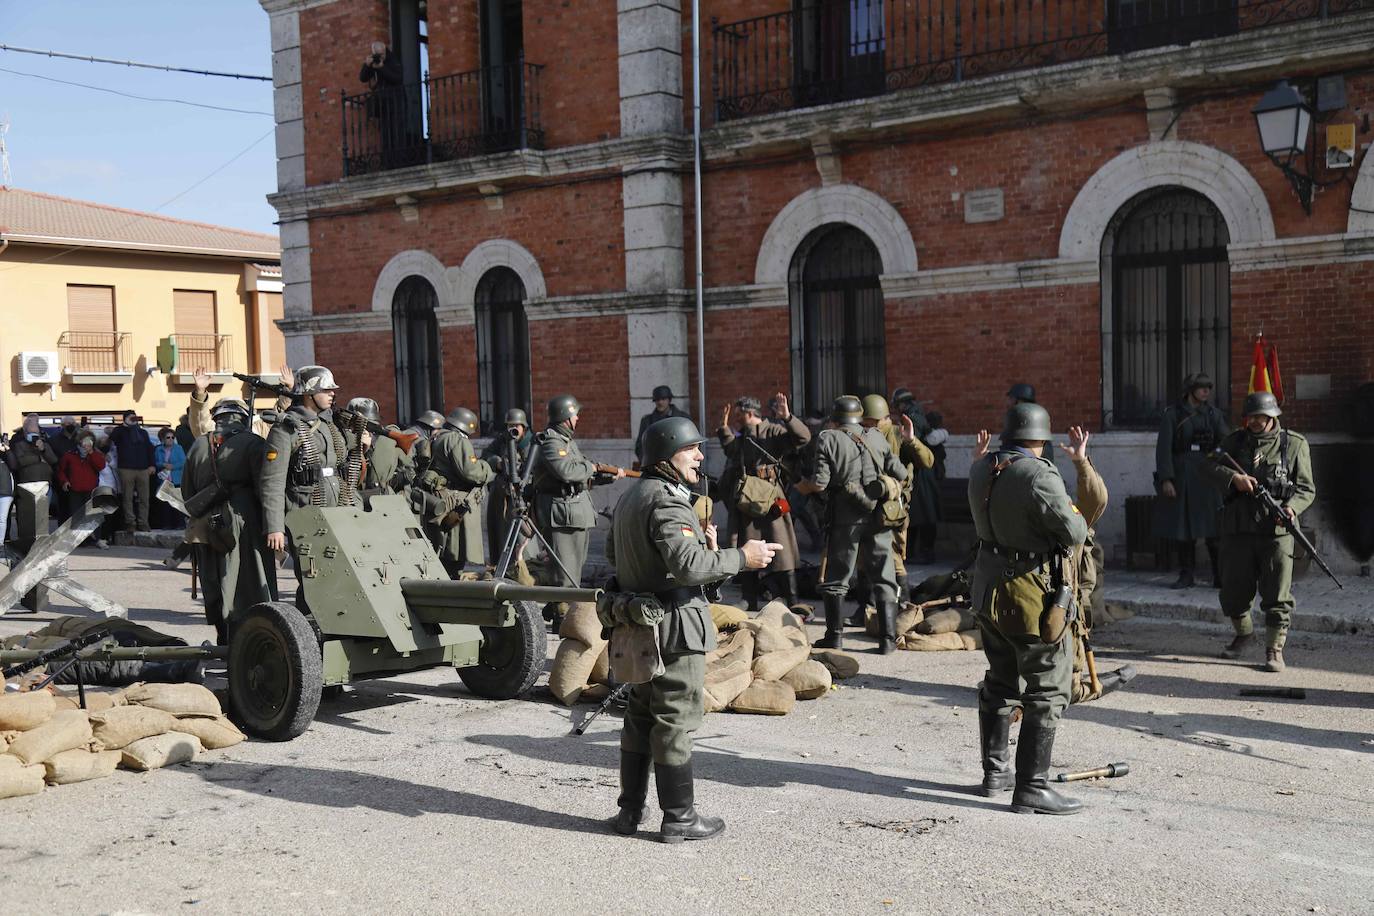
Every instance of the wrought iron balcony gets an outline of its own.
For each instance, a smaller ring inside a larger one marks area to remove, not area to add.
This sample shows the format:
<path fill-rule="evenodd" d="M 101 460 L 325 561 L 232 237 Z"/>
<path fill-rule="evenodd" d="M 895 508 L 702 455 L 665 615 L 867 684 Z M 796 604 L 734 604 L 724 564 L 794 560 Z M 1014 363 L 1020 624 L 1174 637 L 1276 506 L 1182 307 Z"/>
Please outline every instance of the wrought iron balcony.
<path fill-rule="evenodd" d="M 186 367 L 187 370 L 201 368 L 212 374 L 228 374 L 235 370 L 232 345 L 232 335 L 218 334 L 190 334 L 176 333 L 170 336 L 177 348 L 179 367 Z"/>
<path fill-rule="evenodd" d="M 342 148 L 344 176 L 350 176 L 525 148 L 542 149 L 544 138 L 540 117 L 540 76 L 543 66 L 522 61 L 441 77 L 427 77 L 419 84 L 385 87 L 342 98 Z"/>
<path fill-rule="evenodd" d="M 713 23 L 713 86 L 717 121 L 721 121 L 865 97 L 933 84 L 959 82 L 1002 73 L 1203 40 L 1284 23 L 1323 18 L 1374 8 L 1369 0 L 1017 0 L 803 0 L 791 10 L 725 24 Z"/>
<path fill-rule="evenodd" d="M 133 362 L 131 346 L 131 334 L 127 332 L 99 332 L 66 330 L 59 337 L 59 349 L 68 375 L 103 375 L 133 372 Z"/>

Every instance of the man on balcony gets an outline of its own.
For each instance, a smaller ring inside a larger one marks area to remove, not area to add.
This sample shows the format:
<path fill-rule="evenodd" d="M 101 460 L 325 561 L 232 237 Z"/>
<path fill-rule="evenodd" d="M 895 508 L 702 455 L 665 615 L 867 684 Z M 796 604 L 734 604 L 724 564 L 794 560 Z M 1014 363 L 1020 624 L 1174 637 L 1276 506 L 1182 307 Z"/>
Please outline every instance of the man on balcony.
<path fill-rule="evenodd" d="M 149 518 L 152 474 L 155 462 L 153 443 L 135 411 L 125 410 L 122 425 L 112 430 L 111 440 L 117 450 L 118 460 L 118 473 L 121 485 L 122 505 L 126 531 L 150 531 Z M 137 515 L 134 507 L 137 500 Z"/>

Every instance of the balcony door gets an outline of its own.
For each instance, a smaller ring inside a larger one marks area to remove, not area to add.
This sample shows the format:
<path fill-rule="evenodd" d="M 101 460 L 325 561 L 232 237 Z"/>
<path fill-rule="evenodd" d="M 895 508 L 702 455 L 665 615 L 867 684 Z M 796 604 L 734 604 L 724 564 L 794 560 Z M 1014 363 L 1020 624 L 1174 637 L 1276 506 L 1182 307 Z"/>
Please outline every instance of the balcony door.
<path fill-rule="evenodd" d="M 876 95 L 883 92 L 885 35 L 884 0 L 794 0 L 793 33 L 795 75 L 793 104 L 802 107 Z"/>
<path fill-rule="evenodd" d="M 403 423 L 413 421 L 417 415 L 429 409 L 444 412 L 441 364 L 437 320 L 435 312 L 438 302 L 434 288 L 423 277 L 411 276 L 402 281 L 393 297 L 393 337 L 398 417 Z"/>
<path fill-rule="evenodd" d="M 1195 41 L 1233 34 L 1238 30 L 1237 0 L 1108 0 L 1107 4 L 1110 53 L 1122 53 L 1171 45 L 1185 45 Z"/>
<path fill-rule="evenodd" d="M 488 433 L 501 425 L 506 411 L 517 407 L 530 412 L 530 367 L 528 326 L 524 305 L 526 294 L 524 284 L 514 271 L 505 267 L 495 267 L 486 272 L 479 282 L 476 292 L 477 349 L 478 353 L 480 416 L 483 430 Z"/>
<path fill-rule="evenodd" d="M 522 134 L 524 86 L 523 12 L 521 0 L 480 0 L 481 20 L 480 24 L 482 64 L 481 84 L 483 132 L 487 139 L 488 151 L 518 149 L 526 145 Z"/>

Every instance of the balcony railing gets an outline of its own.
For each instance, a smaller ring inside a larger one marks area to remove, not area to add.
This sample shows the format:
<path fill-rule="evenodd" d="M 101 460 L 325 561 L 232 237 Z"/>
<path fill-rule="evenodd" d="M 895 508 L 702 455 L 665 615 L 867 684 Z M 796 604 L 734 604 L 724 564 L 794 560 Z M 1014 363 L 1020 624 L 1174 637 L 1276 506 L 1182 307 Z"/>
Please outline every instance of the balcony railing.
<path fill-rule="evenodd" d="M 232 346 L 232 335 L 214 334 L 187 334 L 177 333 L 170 336 L 177 348 L 177 365 L 191 371 L 202 367 L 212 374 L 222 374 L 235 371 Z"/>
<path fill-rule="evenodd" d="M 342 98 L 342 146 L 344 175 L 348 176 L 526 148 L 542 149 L 544 138 L 540 116 L 540 75 L 543 66 L 521 61 L 442 77 L 428 77 L 418 84 L 382 88 Z"/>
<path fill-rule="evenodd" d="M 932 84 L 958 82 L 1008 72 L 1170 45 L 1179 45 L 1279 24 L 1374 9 L 1373 0 L 999 0 L 805 0 L 792 10 L 713 26 L 713 82 L 716 118 L 721 121 L 865 97 Z"/>
<path fill-rule="evenodd" d="M 69 330 L 63 332 L 59 339 L 59 346 L 67 372 L 71 374 L 91 374 L 128 373 L 133 371 L 131 334 L 127 332 L 90 332 Z"/>

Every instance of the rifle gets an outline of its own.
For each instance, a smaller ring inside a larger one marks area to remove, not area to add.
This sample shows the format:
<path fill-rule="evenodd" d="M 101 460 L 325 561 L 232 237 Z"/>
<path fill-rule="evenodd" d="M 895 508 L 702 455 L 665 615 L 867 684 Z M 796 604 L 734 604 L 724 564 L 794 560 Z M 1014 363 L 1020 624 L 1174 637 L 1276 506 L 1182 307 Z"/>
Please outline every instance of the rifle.
<path fill-rule="evenodd" d="M 84 684 L 81 678 L 80 659 L 76 653 L 92 644 L 108 639 L 112 635 L 107 626 L 100 626 L 77 637 L 70 639 L 64 644 L 42 652 L 30 660 L 13 664 L 0 670 L 0 683 L 11 677 L 16 677 L 60 659 L 71 657 L 61 668 L 53 672 L 33 689 L 43 689 L 69 667 L 76 666 L 79 703 L 81 708 L 85 709 L 85 695 Z"/>
<path fill-rule="evenodd" d="M 405 454 L 409 455 L 416 442 L 422 437 L 417 433 L 409 433 L 385 427 L 366 418 L 344 407 L 334 407 L 333 413 L 347 424 L 357 424 L 375 436 L 382 436 L 390 439 L 396 443 Z"/>
<path fill-rule="evenodd" d="M 252 375 L 236 372 L 231 372 L 233 377 L 252 386 L 254 398 L 258 390 L 268 391 L 280 397 L 291 397 L 293 394 L 292 390 L 283 384 L 266 382 L 261 376 Z"/>
<path fill-rule="evenodd" d="M 641 471 L 605 464 L 597 464 L 593 465 L 597 474 L 615 477 L 618 473 L 622 473 L 625 478 L 639 478 L 643 475 Z"/>
<path fill-rule="evenodd" d="M 573 729 L 573 733 L 580 736 L 584 734 L 589 726 L 594 720 L 607 711 L 612 704 L 618 702 L 622 703 L 633 685 L 626 683 L 622 683 L 615 687 L 602 702 L 599 707 L 585 718 Z"/>
<path fill-rule="evenodd" d="M 1293 537 L 1296 542 L 1309 554 L 1319 567 L 1342 591 L 1343 585 L 1317 551 L 1315 547 L 1301 530 L 1296 521 L 1277 501 L 1264 485 L 1262 483 L 1249 495 L 1259 500 L 1271 521 Z M 1219 448 L 1213 454 L 1225 459 L 1238 474 L 1249 476 L 1230 454 Z"/>

